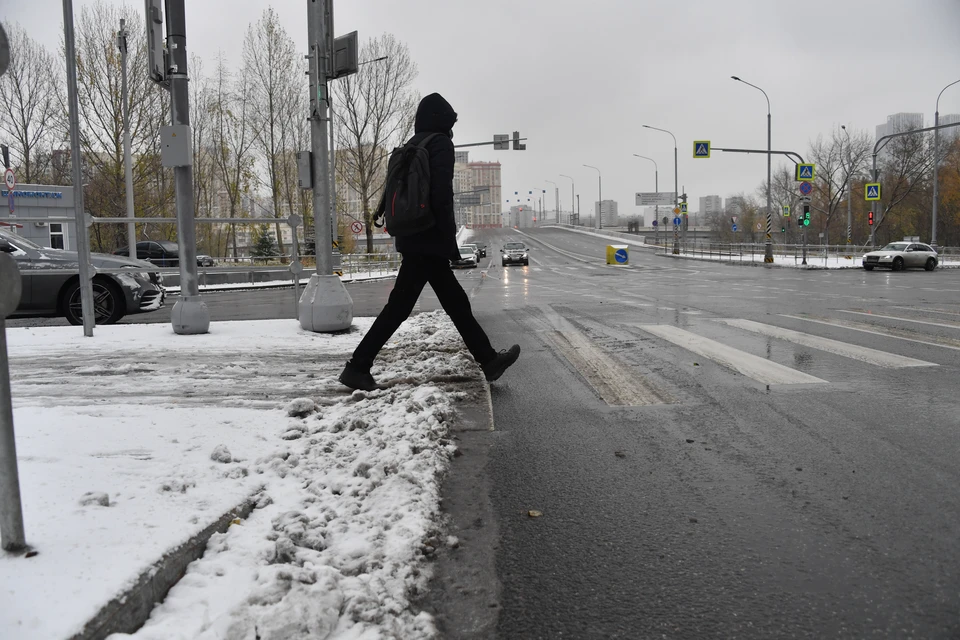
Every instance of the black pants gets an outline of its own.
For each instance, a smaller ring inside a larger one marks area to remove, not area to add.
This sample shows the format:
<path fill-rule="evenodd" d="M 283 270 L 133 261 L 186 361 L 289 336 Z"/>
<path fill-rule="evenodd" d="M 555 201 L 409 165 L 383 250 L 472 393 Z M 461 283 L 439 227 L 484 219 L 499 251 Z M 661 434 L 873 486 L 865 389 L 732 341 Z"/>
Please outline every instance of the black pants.
<path fill-rule="evenodd" d="M 484 364 L 497 356 L 487 336 L 474 317 L 468 297 L 450 267 L 447 259 L 429 256 L 405 255 L 402 261 L 394 288 L 386 305 L 353 353 L 352 363 L 360 367 L 369 368 L 382 348 L 411 312 L 425 284 L 429 282 L 445 311 L 456 327 L 473 357 L 479 364 Z"/>

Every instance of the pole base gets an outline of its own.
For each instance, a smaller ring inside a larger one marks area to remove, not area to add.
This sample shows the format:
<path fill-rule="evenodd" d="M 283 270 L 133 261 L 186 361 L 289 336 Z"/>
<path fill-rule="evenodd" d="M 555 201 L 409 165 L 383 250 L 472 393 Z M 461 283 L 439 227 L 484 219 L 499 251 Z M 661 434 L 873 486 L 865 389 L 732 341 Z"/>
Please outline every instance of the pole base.
<path fill-rule="evenodd" d="M 334 275 L 324 276 L 314 274 L 306 286 L 298 304 L 298 318 L 302 329 L 315 332 L 333 332 L 346 330 L 351 326 L 353 318 L 353 301 L 339 277 Z"/>
<path fill-rule="evenodd" d="M 200 296 L 185 296 L 176 302 L 173 308 L 171 316 L 171 322 L 175 333 L 179 335 L 191 335 L 208 333 L 210 324 L 210 317 L 208 309 Z"/>

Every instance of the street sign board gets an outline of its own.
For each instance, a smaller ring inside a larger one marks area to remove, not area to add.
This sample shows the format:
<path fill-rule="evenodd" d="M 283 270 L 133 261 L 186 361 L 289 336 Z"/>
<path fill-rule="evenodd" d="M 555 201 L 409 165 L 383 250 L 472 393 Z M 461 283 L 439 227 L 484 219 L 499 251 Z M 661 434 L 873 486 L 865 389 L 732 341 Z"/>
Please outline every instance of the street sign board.
<path fill-rule="evenodd" d="M 804 203 L 809 203 L 812 201 L 812 197 L 808 195 L 804 196 L 801 196 L 800 200 Z"/>
<path fill-rule="evenodd" d="M 674 205 L 676 198 L 676 192 L 636 192 L 636 206 L 669 206 Z"/>
<path fill-rule="evenodd" d="M 737 224 L 734 223 L 732 226 L 732 230 L 733 232 L 737 232 L 738 228 Z"/>
<path fill-rule="evenodd" d="M 6 186 L 8 190 L 14 190 L 16 186 L 16 182 L 15 175 L 12 169 L 5 169 L 4 177 L 4 181 Z"/>
<path fill-rule="evenodd" d="M 799 189 L 802 195 L 808 195 L 812 192 L 813 188 L 811 183 L 807 181 L 803 181 L 805 182 L 801 182 Z"/>
<path fill-rule="evenodd" d="M 790 205 L 783 205 L 782 208 L 782 213 L 783 217 L 790 217 Z"/>
<path fill-rule="evenodd" d="M 711 145 L 710 141 L 693 141 L 693 158 L 709 158 L 711 151 Z"/>
<path fill-rule="evenodd" d="M 881 187 L 880 183 L 867 183 L 865 186 L 865 201 L 879 201 L 881 198 Z"/>
<path fill-rule="evenodd" d="M 756 226 L 756 227 L 758 231 L 762 230 L 762 223 L 758 222 Z"/>
<path fill-rule="evenodd" d="M 509 134 L 494 134 L 494 150 L 509 150 L 509 142 L 510 138 Z"/>
<path fill-rule="evenodd" d="M 678 216 L 673 219 L 673 224 L 676 226 L 678 226 L 682 224 L 682 221 L 680 217 Z"/>
<path fill-rule="evenodd" d="M 351 223 L 351 231 L 356 234 L 362 233 L 363 229 L 363 225 L 360 221 L 355 221 Z"/>
<path fill-rule="evenodd" d="M 652 222 L 652 226 L 655 227 L 657 227 L 658 226 L 658 222 L 655 218 Z"/>
<path fill-rule="evenodd" d="M 680 214 L 680 212 L 681 212 L 679 207 L 675 207 L 673 210 L 673 213 L 676 214 Z"/>
<path fill-rule="evenodd" d="M 688 204 L 684 202 L 680 203 L 680 211 L 683 215 L 688 213 Z"/>
<path fill-rule="evenodd" d="M 801 163 L 796 165 L 796 181 L 813 181 L 815 178 L 815 164 L 807 164 Z"/>

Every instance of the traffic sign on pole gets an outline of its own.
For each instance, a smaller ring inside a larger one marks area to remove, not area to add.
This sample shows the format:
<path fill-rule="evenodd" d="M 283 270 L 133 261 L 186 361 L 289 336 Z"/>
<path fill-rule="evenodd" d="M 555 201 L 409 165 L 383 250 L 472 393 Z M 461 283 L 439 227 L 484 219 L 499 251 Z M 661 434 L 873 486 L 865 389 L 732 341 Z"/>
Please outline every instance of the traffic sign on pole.
<path fill-rule="evenodd" d="M 680 211 L 683 215 L 688 213 L 688 205 L 685 201 L 680 204 Z"/>
<path fill-rule="evenodd" d="M 360 221 L 355 221 L 351 223 L 351 231 L 356 234 L 362 233 L 363 229 L 363 225 Z"/>
<path fill-rule="evenodd" d="M 15 175 L 12 169 L 6 168 L 4 175 L 4 181 L 7 189 L 11 191 L 15 189 L 16 185 L 16 180 Z"/>
<path fill-rule="evenodd" d="M 815 164 L 809 164 L 801 163 L 796 165 L 796 181 L 813 181 L 815 178 Z"/>
<path fill-rule="evenodd" d="M 738 229 L 737 224 L 734 223 L 732 226 L 732 230 L 733 232 L 737 232 Z"/>
<path fill-rule="evenodd" d="M 682 221 L 682 219 L 678 216 L 673 219 L 673 222 L 676 227 L 677 226 L 681 225 Z"/>
<path fill-rule="evenodd" d="M 782 208 L 782 213 L 783 217 L 790 217 L 790 205 L 783 205 Z M 803 183 L 806 184 L 808 183 Z"/>
<path fill-rule="evenodd" d="M 711 145 L 710 141 L 693 141 L 693 158 L 710 158 L 711 149 Z"/>
<path fill-rule="evenodd" d="M 812 192 L 813 188 L 811 182 L 805 181 L 801 183 L 799 189 L 802 195 L 808 195 Z"/>
<path fill-rule="evenodd" d="M 865 201 L 879 201 L 881 198 L 881 187 L 880 183 L 869 183 L 865 185 Z"/>

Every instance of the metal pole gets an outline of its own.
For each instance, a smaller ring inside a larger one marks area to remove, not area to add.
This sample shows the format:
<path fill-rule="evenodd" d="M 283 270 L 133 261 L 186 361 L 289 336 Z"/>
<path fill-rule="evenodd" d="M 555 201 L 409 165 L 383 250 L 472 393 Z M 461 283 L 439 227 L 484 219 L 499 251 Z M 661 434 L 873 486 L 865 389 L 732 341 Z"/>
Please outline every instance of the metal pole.
<path fill-rule="evenodd" d="M 330 224 L 329 159 L 327 139 L 325 130 L 328 116 L 327 58 L 325 45 L 324 0 L 308 0 L 308 32 L 310 39 L 310 105 L 311 145 L 313 168 L 313 207 L 317 269 L 316 273 L 321 276 L 332 275 L 332 241 Z"/>
<path fill-rule="evenodd" d="M 135 218 L 130 130 L 128 94 L 127 85 L 127 39 L 128 33 L 125 27 L 125 20 L 121 19 L 117 38 L 121 56 L 121 71 L 122 112 L 124 133 L 123 138 L 125 174 L 126 209 L 126 216 L 132 220 Z M 136 223 L 131 221 L 127 226 L 128 256 L 133 259 L 137 259 L 136 242 Z"/>
<path fill-rule="evenodd" d="M 766 196 L 767 202 L 765 252 L 764 262 L 769 263 L 774 262 L 773 258 L 772 243 L 772 203 L 771 192 L 772 170 L 772 137 L 771 114 L 768 108 L 767 121 L 768 144 L 767 163 L 767 191 Z"/>
<path fill-rule="evenodd" d="M 210 322 L 209 311 L 200 296 L 196 254 L 196 236 L 194 208 L 192 164 L 174 167 L 175 195 L 177 219 L 181 296 L 172 310 L 171 323 L 175 333 L 183 335 L 208 333 Z M 171 123 L 175 125 L 190 126 L 186 37 L 185 0 L 166 0 L 165 5 L 167 24 L 168 76 L 170 89 Z"/>
<path fill-rule="evenodd" d="M 847 156 L 848 162 L 848 173 L 847 184 L 848 196 L 847 219 L 847 232 L 846 241 L 848 245 L 852 244 L 852 179 L 853 171 L 852 160 L 849 149 L 850 135 L 846 129 L 845 125 L 841 125 L 841 129 L 847 134 L 848 146 Z"/>
<path fill-rule="evenodd" d="M 934 144 L 934 158 L 933 191 L 932 216 L 931 241 L 931 245 L 936 251 L 937 245 L 937 225 L 939 190 L 938 186 L 939 148 L 939 101 L 942 94 L 946 89 L 956 84 L 960 83 L 959 79 L 944 87 L 938 95 L 936 104 L 934 132 L 935 139 Z"/>
<path fill-rule="evenodd" d="M 560 174 L 561 177 L 567 178 L 571 180 L 571 214 L 568 223 L 572 225 L 574 214 L 575 187 L 575 182 L 573 178 L 569 176 L 564 174 Z"/>
<path fill-rule="evenodd" d="M 82 175 L 82 160 L 80 144 L 75 41 L 72 0 L 63 0 L 64 24 L 64 45 L 66 60 L 67 82 L 72 162 L 72 171 L 75 205 L 75 212 L 81 304 L 84 335 L 92 338 L 95 321 L 90 259 L 89 235 L 87 228 Z"/>
<path fill-rule="evenodd" d="M 5 319 L 0 318 L 0 540 L 5 551 L 15 551 L 23 549 L 26 545 L 20 493 L 10 386 L 5 329 Z"/>

